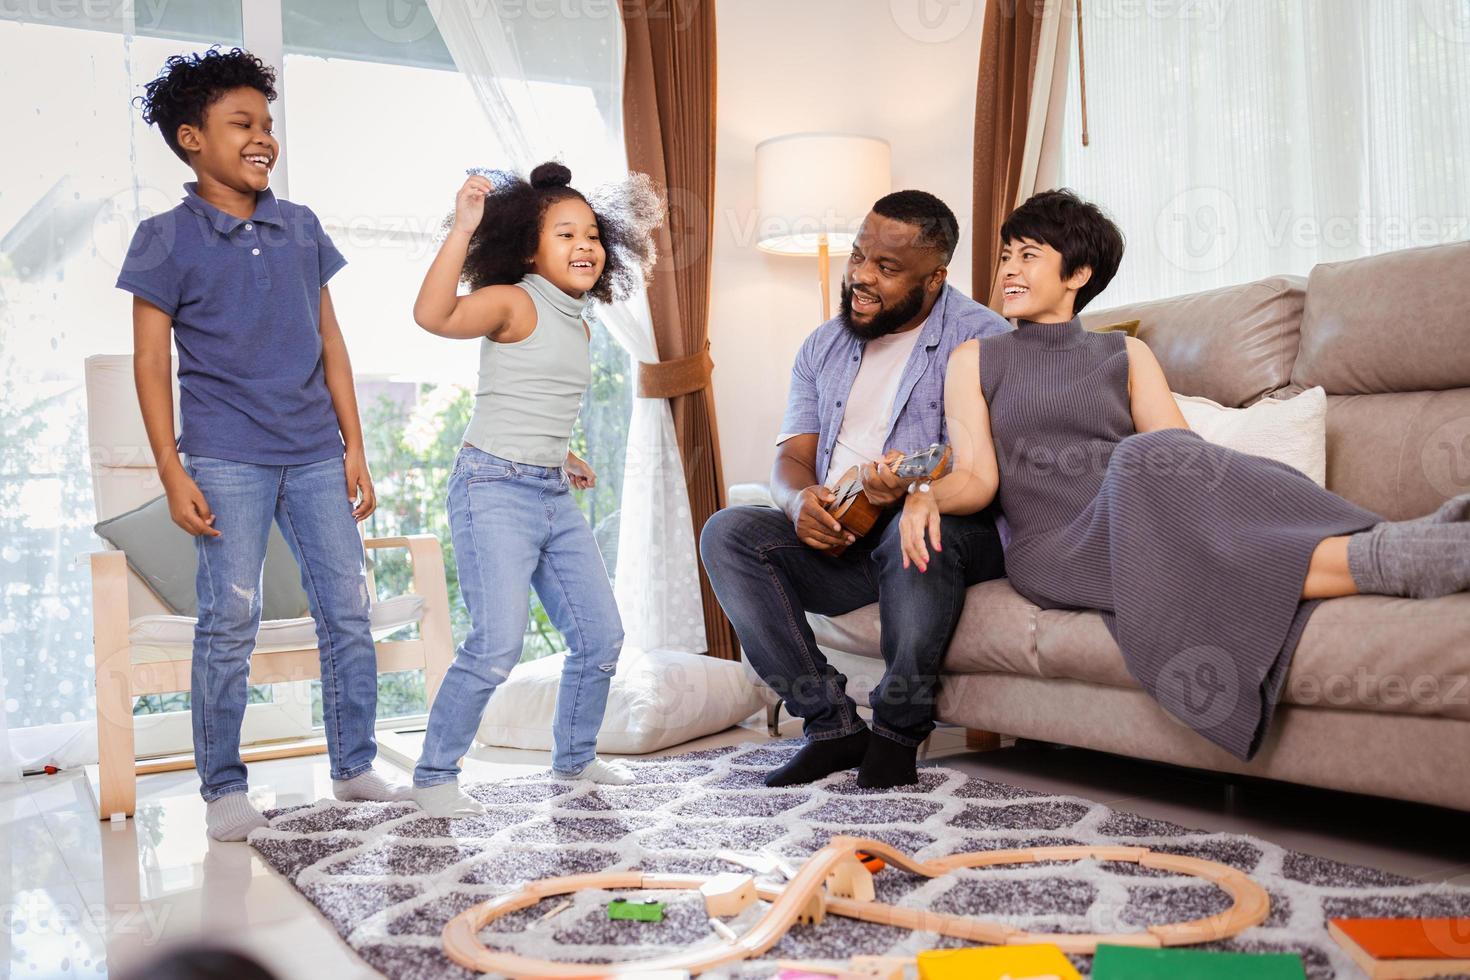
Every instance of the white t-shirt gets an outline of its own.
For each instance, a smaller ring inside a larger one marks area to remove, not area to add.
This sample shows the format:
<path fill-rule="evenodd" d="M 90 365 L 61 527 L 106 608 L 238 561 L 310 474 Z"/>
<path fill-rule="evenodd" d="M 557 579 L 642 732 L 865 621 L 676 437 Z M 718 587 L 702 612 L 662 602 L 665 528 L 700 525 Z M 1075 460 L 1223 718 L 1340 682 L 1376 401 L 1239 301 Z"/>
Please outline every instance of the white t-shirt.
<path fill-rule="evenodd" d="M 824 483 L 831 488 L 851 466 L 869 463 L 882 457 L 900 381 L 915 346 L 924 329 L 927 320 L 911 330 L 867 341 L 860 366 L 845 405 L 843 418 Z"/>

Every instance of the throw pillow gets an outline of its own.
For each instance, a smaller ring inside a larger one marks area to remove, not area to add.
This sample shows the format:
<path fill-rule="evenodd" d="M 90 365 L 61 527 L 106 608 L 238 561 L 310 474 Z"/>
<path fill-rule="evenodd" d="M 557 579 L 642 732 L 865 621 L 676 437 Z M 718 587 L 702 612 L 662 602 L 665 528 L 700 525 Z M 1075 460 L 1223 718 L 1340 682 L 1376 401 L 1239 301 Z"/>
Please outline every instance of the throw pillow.
<path fill-rule="evenodd" d="M 94 525 L 95 533 L 126 554 L 127 564 L 174 615 L 197 617 L 196 575 L 197 567 L 196 544 L 194 538 L 172 521 L 166 496 L 162 495 L 133 510 Z M 299 568 L 278 527 L 273 524 L 268 542 L 263 579 L 263 621 L 291 619 L 310 615 L 308 599 L 301 585 Z"/>
<path fill-rule="evenodd" d="M 1314 387 L 1286 400 L 1265 398 L 1244 409 L 1227 408 L 1207 398 L 1175 394 L 1175 399 L 1191 428 L 1206 440 L 1238 451 L 1271 459 L 1290 465 L 1325 487 L 1326 477 L 1326 418 L 1327 400 L 1324 388 Z"/>

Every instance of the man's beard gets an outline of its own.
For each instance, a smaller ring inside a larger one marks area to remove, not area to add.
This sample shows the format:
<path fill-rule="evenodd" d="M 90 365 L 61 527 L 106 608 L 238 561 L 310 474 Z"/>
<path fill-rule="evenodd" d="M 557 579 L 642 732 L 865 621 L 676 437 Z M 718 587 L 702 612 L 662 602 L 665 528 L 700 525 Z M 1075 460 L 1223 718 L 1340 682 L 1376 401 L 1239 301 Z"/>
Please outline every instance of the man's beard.
<path fill-rule="evenodd" d="M 924 300 L 923 284 L 916 285 L 913 290 L 892 307 L 885 304 L 866 326 L 860 326 L 852 321 L 852 288 L 844 282 L 841 289 L 839 317 L 848 331 L 857 339 L 864 342 L 874 340 L 893 333 L 915 318 L 922 308 Z"/>

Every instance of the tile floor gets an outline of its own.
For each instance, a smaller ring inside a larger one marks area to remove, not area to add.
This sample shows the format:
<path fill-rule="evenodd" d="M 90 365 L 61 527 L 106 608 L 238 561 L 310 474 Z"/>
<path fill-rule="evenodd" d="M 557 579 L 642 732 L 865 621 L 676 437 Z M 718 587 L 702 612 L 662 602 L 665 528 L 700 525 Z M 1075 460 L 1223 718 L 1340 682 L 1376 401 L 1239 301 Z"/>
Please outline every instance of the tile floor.
<path fill-rule="evenodd" d="M 324 977 L 346 980 L 375 976 L 297 893 L 244 846 L 208 843 L 193 771 L 142 777 L 137 818 L 118 824 L 97 821 L 85 773 L 69 772 L 0 785 L 0 875 L 6 920 L 0 934 L 0 978 L 119 977 L 168 945 L 202 938 L 219 939 L 253 954 L 285 980 Z M 960 730 L 940 729 L 931 740 L 925 756 L 974 775 L 1037 789 L 1082 796 L 1122 809 L 1201 828 L 1253 834 L 1296 849 L 1428 880 L 1470 885 L 1470 842 L 1464 813 L 1256 782 L 1228 783 L 1219 778 L 1082 751 L 1024 743 L 991 753 L 968 753 Z M 255 764 L 252 768 L 253 796 L 261 807 L 308 802 L 331 793 L 326 760 L 311 757 Z M 479 749 L 465 764 L 470 779 L 494 779 L 547 765 L 544 753 Z M 764 725 L 755 721 L 670 751 L 675 752 L 766 739 Z M 384 760 L 416 751 L 415 735 L 384 736 Z M 798 734 L 797 722 L 786 722 L 783 733 Z"/>

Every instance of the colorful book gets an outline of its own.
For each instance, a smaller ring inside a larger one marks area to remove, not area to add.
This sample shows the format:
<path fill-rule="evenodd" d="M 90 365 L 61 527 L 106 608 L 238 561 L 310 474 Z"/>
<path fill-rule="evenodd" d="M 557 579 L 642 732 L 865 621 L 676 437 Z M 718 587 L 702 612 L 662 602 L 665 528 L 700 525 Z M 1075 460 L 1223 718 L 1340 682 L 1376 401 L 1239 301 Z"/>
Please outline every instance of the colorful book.
<path fill-rule="evenodd" d="M 1328 922 L 1329 933 L 1372 980 L 1392 980 L 1470 974 L 1470 918 L 1406 919 L 1335 919 Z"/>
<path fill-rule="evenodd" d="M 1094 980 L 1235 980 L 1242 977 L 1251 980 L 1305 980 L 1305 971 L 1300 955 L 1292 953 L 1273 953 L 1265 954 L 1134 947 L 1102 944 L 1098 946 L 1091 975 Z"/>
<path fill-rule="evenodd" d="M 1081 980 L 1080 975 L 1057 946 L 1048 944 L 924 951 L 917 955 L 919 980 Z"/>

